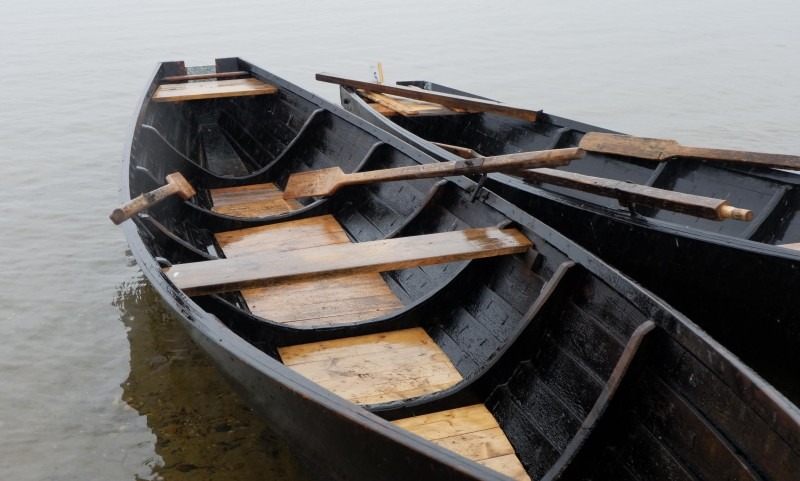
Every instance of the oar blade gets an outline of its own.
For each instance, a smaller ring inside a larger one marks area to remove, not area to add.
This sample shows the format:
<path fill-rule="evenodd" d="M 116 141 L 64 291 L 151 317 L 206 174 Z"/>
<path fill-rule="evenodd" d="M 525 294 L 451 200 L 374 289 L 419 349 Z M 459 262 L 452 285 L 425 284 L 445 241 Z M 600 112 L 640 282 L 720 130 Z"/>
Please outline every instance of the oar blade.
<path fill-rule="evenodd" d="M 628 156 L 643 159 L 659 161 L 673 156 L 680 146 L 676 141 L 672 140 L 655 139 L 594 132 L 589 132 L 581 139 L 580 148 L 592 152 Z"/>
<path fill-rule="evenodd" d="M 283 196 L 284 199 L 292 199 L 308 197 L 328 196 L 332 194 L 342 186 L 341 182 L 346 178 L 346 174 L 338 167 L 324 169 L 292 174 L 289 178 Z"/>

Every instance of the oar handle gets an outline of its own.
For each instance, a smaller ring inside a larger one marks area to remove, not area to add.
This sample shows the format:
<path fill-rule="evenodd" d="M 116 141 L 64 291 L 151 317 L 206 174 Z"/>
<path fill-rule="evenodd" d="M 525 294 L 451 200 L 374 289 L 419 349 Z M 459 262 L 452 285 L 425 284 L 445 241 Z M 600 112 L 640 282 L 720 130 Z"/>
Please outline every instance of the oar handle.
<path fill-rule="evenodd" d="M 720 206 L 717 210 L 720 220 L 729 219 L 744 221 L 751 221 L 754 215 L 752 211 L 747 209 L 737 208 L 726 204 Z"/>
<path fill-rule="evenodd" d="M 115 209 L 109 217 L 114 224 L 118 225 L 133 216 L 139 212 L 159 203 L 171 195 L 178 194 L 185 200 L 191 197 L 196 193 L 194 189 L 180 173 L 174 173 L 166 176 L 167 184 L 156 189 L 150 192 L 145 193 L 131 200 L 126 202 L 119 207 Z"/>
<path fill-rule="evenodd" d="M 519 153 L 491 157 L 470 159 L 371 171 L 349 174 L 339 182 L 339 186 L 363 184 L 375 182 L 429 178 L 445 176 L 468 175 L 487 172 L 501 172 L 516 171 L 522 169 L 562 166 L 577 158 L 581 158 L 584 154 L 583 150 L 579 148 L 561 149 Z"/>

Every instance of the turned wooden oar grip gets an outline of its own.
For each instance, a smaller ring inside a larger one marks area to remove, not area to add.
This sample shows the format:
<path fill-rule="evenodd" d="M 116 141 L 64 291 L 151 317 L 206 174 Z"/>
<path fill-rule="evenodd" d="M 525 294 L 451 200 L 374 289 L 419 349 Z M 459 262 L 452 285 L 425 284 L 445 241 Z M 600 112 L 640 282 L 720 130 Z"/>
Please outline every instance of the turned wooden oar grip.
<path fill-rule="evenodd" d="M 181 198 L 185 200 L 195 195 L 196 191 L 180 173 L 174 173 L 166 176 L 167 184 L 152 191 L 143 194 L 125 203 L 113 211 L 109 218 L 117 225 L 128 219 L 143 210 L 155 205 L 173 194 L 178 194 Z"/>
<path fill-rule="evenodd" d="M 743 221 L 751 221 L 754 215 L 752 211 L 747 209 L 738 208 L 728 205 L 722 205 L 718 210 L 718 212 L 720 219 L 731 219 Z"/>

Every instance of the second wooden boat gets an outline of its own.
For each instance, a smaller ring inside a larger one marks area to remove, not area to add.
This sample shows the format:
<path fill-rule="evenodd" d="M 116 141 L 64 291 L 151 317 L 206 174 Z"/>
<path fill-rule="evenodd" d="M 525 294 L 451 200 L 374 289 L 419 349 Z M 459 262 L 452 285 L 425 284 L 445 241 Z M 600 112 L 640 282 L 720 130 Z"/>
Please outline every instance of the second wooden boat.
<path fill-rule="evenodd" d="M 585 175 L 728 200 L 731 204 L 751 210 L 756 216 L 749 222 L 729 220 L 725 222 L 638 204 L 623 192 L 600 195 L 534 178 L 525 179 L 502 174 L 490 174 L 485 184 L 493 191 L 547 223 L 646 286 L 680 310 L 782 390 L 794 403 L 800 402 L 800 385 L 794 367 L 800 365 L 800 270 L 800 174 L 768 168 L 736 165 L 699 158 L 675 158 L 660 162 L 624 156 L 587 152 L 585 159 L 557 169 L 559 173 Z M 534 121 L 501 113 L 468 112 L 382 95 L 369 94 L 344 86 L 339 89 L 344 108 L 399 137 L 442 161 L 452 161 L 466 155 L 493 155 L 579 146 L 586 133 L 611 131 L 538 111 Z M 399 82 L 419 90 L 483 99 L 472 94 L 424 81 Z"/>
<path fill-rule="evenodd" d="M 291 174 L 336 164 L 344 170 L 430 165 L 435 159 L 258 67 L 238 59 L 222 59 L 207 73 L 186 73 L 178 62 L 161 63 L 149 84 L 130 134 L 123 167 L 121 200 L 127 204 L 141 195 L 150 208 L 122 223 L 133 256 L 162 299 L 256 412 L 324 479 L 415 480 L 588 479 L 785 479 L 800 468 L 800 411 L 747 366 L 686 318 L 566 238 L 467 178 L 419 179 L 345 187 L 330 198 L 280 204 L 280 195 L 252 197 L 253 190 L 280 192 Z M 206 168 L 210 160 L 236 166 L 246 156 L 256 161 L 242 173 L 220 175 Z M 235 88 L 213 77 L 234 73 L 251 80 Z M 190 183 L 194 192 L 180 188 L 181 177 L 160 180 L 169 167 Z M 265 148 L 281 135 L 284 140 L 283 149 Z M 167 182 L 162 196 L 148 193 Z M 252 87 L 268 93 L 245 94 Z M 178 98 L 164 92 L 183 91 Z"/>

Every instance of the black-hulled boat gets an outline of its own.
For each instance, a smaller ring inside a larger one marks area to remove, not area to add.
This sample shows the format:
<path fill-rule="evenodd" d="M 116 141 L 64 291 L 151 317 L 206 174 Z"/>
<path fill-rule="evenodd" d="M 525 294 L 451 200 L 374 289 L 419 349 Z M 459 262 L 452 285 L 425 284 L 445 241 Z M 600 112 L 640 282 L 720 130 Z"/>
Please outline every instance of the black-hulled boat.
<path fill-rule="evenodd" d="M 800 402 L 800 384 L 795 369 L 800 363 L 800 276 L 800 174 L 763 167 L 740 166 L 700 159 L 676 158 L 661 163 L 624 156 L 587 152 L 586 157 L 558 170 L 723 199 L 755 213 L 752 222 L 730 220 L 722 222 L 632 203 L 624 207 L 621 200 L 567 187 L 501 174 L 491 174 L 486 181 L 488 188 L 528 212 L 629 275 L 681 311 L 784 392 L 794 403 Z M 401 103 L 396 111 L 357 94 L 351 87 L 339 88 L 344 108 L 401 138 L 441 161 L 460 158 L 453 146 L 488 155 L 578 146 L 585 133 L 611 131 L 541 112 L 532 121 L 489 113 L 463 113 L 423 104 L 424 110 L 397 113 L 405 107 L 415 107 L 412 102 Z M 484 99 L 469 93 L 425 81 L 399 82 L 399 84 L 447 94 Z"/>
<path fill-rule="evenodd" d="M 348 171 L 431 164 L 437 161 L 375 127 L 265 71 L 239 59 L 221 59 L 213 70 L 187 72 L 180 62 L 161 63 L 145 93 L 124 155 L 121 200 L 128 202 L 160 185 L 167 174 L 181 173 L 197 192 L 186 200 L 173 195 L 122 225 L 134 257 L 165 303 L 250 405 L 325 479 L 426 480 L 555 479 L 787 479 L 800 468 L 800 410 L 693 323 L 568 239 L 467 178 L 421 179 L 345 188 L 328 199 L 282 204 L 281 192 L 290 173 L 338 165 Z"/>

